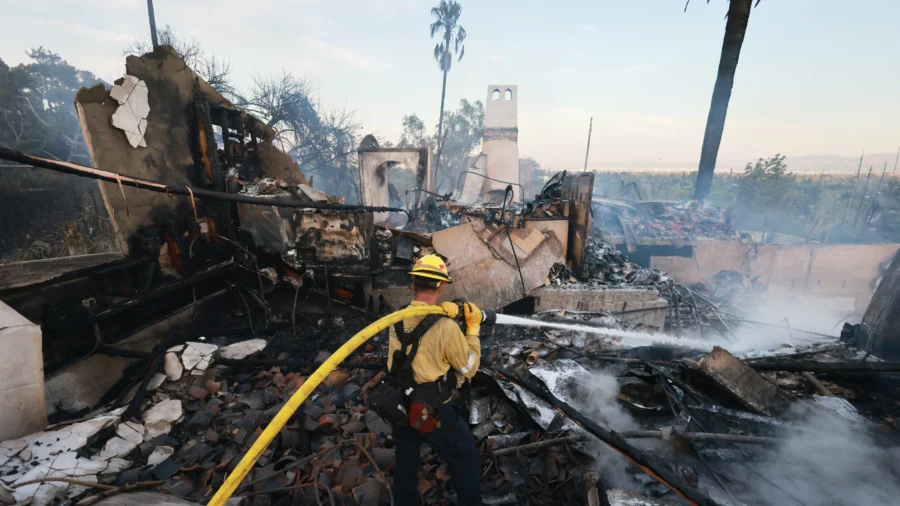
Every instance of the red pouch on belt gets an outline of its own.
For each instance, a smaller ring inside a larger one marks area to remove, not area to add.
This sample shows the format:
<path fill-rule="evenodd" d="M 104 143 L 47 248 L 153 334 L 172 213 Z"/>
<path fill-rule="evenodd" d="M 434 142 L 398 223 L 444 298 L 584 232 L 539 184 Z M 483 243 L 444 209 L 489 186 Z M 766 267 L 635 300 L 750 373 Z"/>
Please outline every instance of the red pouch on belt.
<path fill-rule="evenodd" d="M 425 404 L 412 402 L 409 407 L 409 423 L 411 427 L 424 433 L 429 433 L 433 431 L 440 425 L 436 413 Z"/>

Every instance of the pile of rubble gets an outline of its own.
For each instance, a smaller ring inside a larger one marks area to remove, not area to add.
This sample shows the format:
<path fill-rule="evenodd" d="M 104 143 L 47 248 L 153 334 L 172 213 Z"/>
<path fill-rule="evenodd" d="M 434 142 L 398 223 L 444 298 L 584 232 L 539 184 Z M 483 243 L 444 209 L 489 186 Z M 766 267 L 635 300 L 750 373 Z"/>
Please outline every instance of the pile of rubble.
<path fill-rule="evenodd" d="M 281 180 L 270 178 L 257 179 L 252 182 L 241 181 L 235 177 L 231 180 L 238 185 L 240 189 L 238 193 L 249 196 L 291 196 L 295 197 L 302 202 L 323 202 L 339 204 L 343 202 L 343 197 L 333 197 L 320 190 L 313 188 L 309 185 L 305 184 L 296 184 Z"/>
<path fill-rule="evenodd" d="M 592 286 L 658 286 L 667 282 L 669 278 L 666 274 L 655 269 L 642 268 L 628 259 L 627 255 L 617 249 L 611 244 L 600 239 L 590 238 L 584 254 L 584 265 L 575 272 L 564 264 L 560 263 L 555 264 L 549 276 L 550 283 L 558 285 L 569 284 L 584 284 Z"/>
<path fill-rule="evenodd" d="M 681 202 L 653 201 L 624 202 L 600 199 L 594 199 L 594 215 L 603 216 L 603 220 L 596 220 L 595 225 L 608 230 L 596 230 L 601 233 L 612 231 L 623 234 L 627 242 L 634 241 L 638 243 L 650 241 L 688 241 L 698 239 L 734 239 L 735 235 L 730 211 L 696 201 Z M 615 222 L 609 219 L 615 217 Z"/>
<path fill-rule="evenodd" d="M 126 81 L 145 90 L 142 110 L 162 103 L 186 114 L 143 114 L 147 140 L 123 134 L 110 119 L 116 95 L 101 86 L 77 94 L 85 140 L 92 139 L 91 168 L 6 151 L 8 160 L 104 180 L 104 205 L 118 235 L 139 247 L 62 266 L 23 261 L 16 288 L 17 310 L 30 311 L 43 333 L 19 314 L 16 326 L 27 327 L 31 351 L 74 367 L 52 377 L 56 384 L 72 377 L 73 389 L 58 389 L 51 405 L 75 418 L 0 444 L 0 504 L 106 504 L 118 494 L 142 490 L 167 495 L 166 504 L 204 504 L 331 352 L 369 323 L 409 301 L 408 271 L 417 256 L 441 254 L 455 283 L 443 285 L 448 301 L 462 297 L 490 309 L 532 306 L 540 321 L 502 315 L 509 326 L 484 327 L 481 370 L 460 393 L 458 404 L 482 452 L 482 495 L 486 504 L 658 506 L 676 504 L 891 504 L 899 494 L 900 367 L 853 348 L 851 327 L 841 340 L 820 335 L 770 352 L 737 341 L 743 295 L 754 283 L 736 273 L 723 273 L 708 287 L 679 285 L 664 272 L 639 267 L 616 248 L 623 243 L 629 253 L 648 245 L 679 248 L 697 238 L 735 238 L 729 213 L 697 203 L 633 202 L 593 199 L 594 174 L 564 172 L 552 177 L 532 203 L 511 202 L 523 197 L 513 187 L 488 191 L 502 204 L 463 205 L 435 192 L 428 149 L 380 149 L 365 138 L 361 146 L 358 207 L 314 189 L 297 164 L 272 143 L 276 131 L 209 88 L 168 45 L 127 61 Z M 395 446 L 390 427 L 367 406 L 368 393 L 381 380 L 386 359 L 386 336 L 378 336 L 332 369 L 253 464 L 229 505 L 391 504 Z M 454 503 L 450 475 L 433 448 L 423 447 L 418 487 L 429 506 Z M 405 211 L 387 206 L 402 199 L 385 176 L 393 163 L 415 168 L 417 187 Z M 877 322 L 894 321 L 897 296 L 876 298 Z M 110 377 L 97 378 L 83 372 L 118 359 Z M 56 404 L 61 392 L 72 392 L 78 403 Z M 93 402 L 83 402 L 78 388 L 92 389 Z M 191 136 L 172 125 L 197 125 Z M 35 402 L 45 427 L 44 397 Z M 213 127 L 223 133 L 219 150 Z"/>
<path fill-rule="evenodd" d="M 462 394 L 461 406 L 484 457 L 482 491 L 486 504 L 606 504 L 591 501 L 604 495 L 612 505 L 664 505 L 677 496 L 670 488 L 604 446 L 588 428 L 594 423 L 617 432 L 633 458 L 660 466 L 657 476 L 676 476 L 680 484 L 724 504 L 750 504 L 792 494 L 775 483 L 767 499 L 744 477 L 782 455 L 791 433 L 806 430 L 803 420 L 810 418 L 849 422 L 887 448 L 898 446 L 897 386 L 872 389 L 861 377 L 805 373 L 799 369 L 858 361 L 861 354 L 843 343 L 829 342 L 807 349 L 785 348 L 744 361 L 704 341 L 647 336 L 646 346 L 636 346 L 614 328 L 594 332 L 497 327 L 483 337 L 483 368 Z M 100 410 L 92 417 L 0 444 L 0 478 L 20 504 L 46 505 L 88 497 L 88 501 L 120 492 L 147 488 L 198 503 L 209 498 L 289 398 L 303 384 L 312 368 L 367 321 L 358 315 L 343 320 L 301 314 L 299 342 L 283 332 L 269 338 L 234 342 L 219 337 L 173 345 L 163 355 L 163 368 L 149 378 L 139 417 L 128 419 L 124 408 Z M 331 372 L 263 454 L 234 496 L 247 504 L 389 504 L 394 450 L 390 427 L 365 405 L 368 391 L 380 380 L 386 338 L 378 336 L 341 368 Z M 423 450 L 420 490 L 429 505 L 453 503 L 447 467 L 427 445 Z M 548 399 L 566 403 L 572 411 L 566 417 Z"/>

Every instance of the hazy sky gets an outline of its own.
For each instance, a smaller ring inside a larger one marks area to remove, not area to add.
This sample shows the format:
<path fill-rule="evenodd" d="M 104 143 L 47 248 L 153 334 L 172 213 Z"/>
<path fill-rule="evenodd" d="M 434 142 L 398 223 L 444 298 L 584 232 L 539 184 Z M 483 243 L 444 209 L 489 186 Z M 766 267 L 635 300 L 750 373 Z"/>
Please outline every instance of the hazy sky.
<path fill-rule="evenodd" d="M 561 169 L 582 166 L 589 118 L 595 117 L 590 167 L 696 166 L 725 27 L 726 0 L 693 0 L 685 14 L 683 0 L 628 1 L 622 0 L 545 1 L 525 0 L 463 0 L 461 23 L 468 31 L 465 58 L 454 65 L 448 77 L 447 107 L 454 107 L 461 98 L 486 100 L 487 84 L 516 84 L 519 88 L 519 153 L 534 156 L 546 167 Z M 850 155 L 895 152 L 900 141 L 900 30 L 900 0 L 763 0 L 752 13 L 740 61 L 720 155 L 723 162 L 775 155 Z M 157 24 L 201 41 L 205 48 L 230 59 L 236 84 L 246 88 L 253 74 L 273 74 L 285 69 L 315 81 L 324 104 L 355 108 L 367 132 L 397 140 L 402 115 L 415 112 L 430 125 L 437 123 L 441 80 L 428 30 L 432 0 L 155 0 Z M 145 0 L 3 0 L 0 56 L 10 65 L 24 61 L 27 48 L 44 45 L 76 65 L 111 81 L 124 71 L 123 46 L 136 37 L 149 37 Z"/>

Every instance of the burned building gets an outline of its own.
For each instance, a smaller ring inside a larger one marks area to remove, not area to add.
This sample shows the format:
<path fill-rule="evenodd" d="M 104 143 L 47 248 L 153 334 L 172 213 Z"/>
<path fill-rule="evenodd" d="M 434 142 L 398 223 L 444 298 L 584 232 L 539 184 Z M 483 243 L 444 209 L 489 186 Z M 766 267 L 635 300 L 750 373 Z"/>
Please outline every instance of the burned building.
<path fill-rule="evenodd" d="M 426 148 L 381 148 L 362 142 L 358 152 L 360 184 L 363 204 L 373 206 L 388 206 L 394 204 L 404 204 L 405 209 L 415 209 L 419 207 L 423 195 L 434 191 L 435 184 L 430 150 Z M 390 180 L 391 169 L 401 165 L 415 174 L 415 188 L 406 188 L 402 198 L 394 182 Z M 388 212 L 375 214 L 375 222 L 381 224 L 388 220 Z"/>
<path fill-rule="evenodd" d="M 111 90 L 101 85 L 78 93 L 76 106 L 91 158 L 91 167 L 0 149 L 0 157 L 34 170 L 49 170 L 90 181 L 99 197 L 89 219 L 109 224 L 96 230 L 96 249 L 60 249 L 57 258 L 0 261 L 0 345 L 4 374 L 0 379 L 0 503 L 46 505 L 84 500 L 86 504 L 242 504 L 390 504 L 395 445 L 390 428 L 367 404 L 367 395 L 384 377 L 386 323 L 409 298 L 409 268 L 423 253 L 443 256 L 454 280 L 445 293 L 498 311 L 496 325 L 483 331 L 481 368 L 458 402 L 482 453 L 482 495 L 487 504 L 601 504 L 655 506 L 674 504 L 859 504 L 862 497 L 884 505 L 896 497 L 897 364 L 869 356 L 892 350 L 897 263 L 889 270 L 860 332 L 836 336 L 742 319 L 718 293 L 704 295 L 699 286 L 628 258 L 642 255 L 642 236 L 656 234 L 676 248 L 686 246 L 664 225 L 595 207 L 593 173 L 559 173 L 532 197 L 517 189 L 516 86 L 490 86 L 484 153 L 473 162 L 484 175 L 465 179 L 474 201 L 435 193 L 428 149 L 383 149 L 364 139 L 358 152 L 362 205 L 349 205 L 317 189 L 289 156 L 272 145 L 274 131 L 209 87 L 166 45 L 145 56 L 127 58 L 126 73 Z M 426 450 L 418 488 L 429 505 L 453 503 L 447 464 Z M 779 275 L 834 289 L 844 270 L 827 279 L 809 257 L 827 254 L 817 249 L 801 264 L 802 253 L 780 254 Z M 416 183 L 408 192 L 391 191 L 390 169 L 398 164 L 414 171 Z M 602 225 L 611 218 L 622 224 L 624 249 Z M 770 339 L 760 346 L 744 339 L 757 324 Z M 699 219 L 679 215 L 680 230 Z M 760 261 L 738 248 L 728 255 Z"/>
<path fill-rule="evenodd" d="M 127 57 L 125 76 L 110 89 L 100 85 L 79 92 L 74 103 L 91 160 L 91 167 L 17 154 L 7 156 L 26 166 L 73 175 L 94 185 L 91 211 L 102 224 L 93 240 L 104 248 L 86 255 L 70 248 L 55 258 L 21 261 L 13 257 L 0 262 L 0 290 L 9 310 L 3 328 L 20 333 L 35 327 L 18 323 L 20 319 L 40 326 L 41 335 L 20 340 L 26 355 L 43 356 L 43 367 L 29 367 L 31 380 L 23 376 L 9 389 L 41 388 L 22 405 L 22 413 L 77 412 L 97 403 L 135 360 L 95 353 L 113 345 L 134 352 L 151 352 L 173 326 L 208 324 L 236 299 L 249 312 L 266 318 L 265 294 L 286 279 L 301 280 L 308 265 L 331 263 L 367 265 L 373 211 L 363 206 L 347 206 L 315 189 L 291 158 L 271 144 L 276 132 L 269 126 L 231 103 L 199 78 L 169 46 L 162 46 L 147 55 Z M 27 433 L 35 424 L 22 422 L 19 434 Z"/>

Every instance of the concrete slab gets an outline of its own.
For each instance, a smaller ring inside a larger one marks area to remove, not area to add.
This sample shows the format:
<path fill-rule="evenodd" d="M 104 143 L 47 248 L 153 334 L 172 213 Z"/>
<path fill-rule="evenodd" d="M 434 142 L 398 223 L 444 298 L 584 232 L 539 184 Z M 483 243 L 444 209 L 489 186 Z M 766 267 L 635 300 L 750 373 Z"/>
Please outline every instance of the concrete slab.
<path fill-rule="evenodd" d="M 493 226 L 483 227 L 477 224 L 469 223 L 433 233 L 432 240 L 435 251 L 446 258 L 450 275 L 454 280 L 453 284 L 445 285 L 444 294 L 446 300 L 463 298 L 485 308 L 500 308 L 523 298 L 533 289 L 543 285 L 552 266 L 558 260 L 563 246 L 555 236 L 528 229 L 515 229 L 511 233 L 515 247 L 511 247 L 504 231 Z M 517 256 L 519 268 L 515 267 Z"/>
<path fill-rule="evenodd" d="M 791 398 L 776 386 L 768 381 L 742 361 L 736 358 L 727 351 L 719 347 L 714 347 L 712 351 L 699 362 L 699 371 L 727 391 L 737 400 L 747 408 L 757 413 L 768 416 L 783 416 L 790 407 L 792 402 Z"/>
<path fill-rule="evenodd" d="M 665 299 L 660 298 L 659 293 L 656 289 L 631 287 L 622 288 L 598 286 L 560 286 L 548 285 L 532 290 L 531 294 L 535 299 L 535 311 L 558 310 L 581 311 L 587 312 L 600 311 L 615 313 L 624 313 L 616 317 L 622 321 L 634 324 L 641 324 L 659 329 L 664 327 L 667 308 L 669 304 Z"/>

